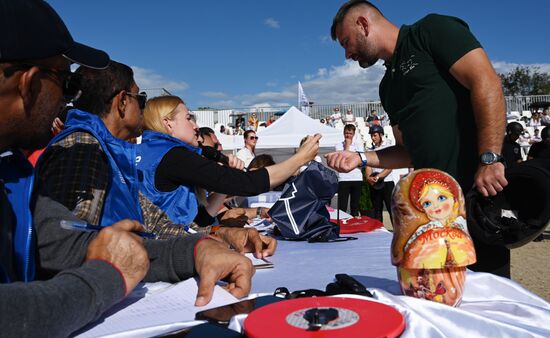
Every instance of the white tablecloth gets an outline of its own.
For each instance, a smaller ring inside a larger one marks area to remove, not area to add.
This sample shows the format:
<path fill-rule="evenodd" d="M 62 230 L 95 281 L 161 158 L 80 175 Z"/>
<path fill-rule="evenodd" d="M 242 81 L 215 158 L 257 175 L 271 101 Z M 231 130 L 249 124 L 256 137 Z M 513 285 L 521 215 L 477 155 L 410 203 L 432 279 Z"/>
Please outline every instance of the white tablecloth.
<path fill-rule="evenodd" d="M 333 243 L 316 243 L 280 241 L 275 255 L 269 259 L 276 265 L 274 269 L 258 270 L 254 276 L 252 293 L 274 292 L 275 288 L 283 286 L 292 291 L 313 288 L 324 290 L 327 284 L 333 281 L 335 273 L 346 273 L 354 277 L 374 293 L 376 299 L 397 308 L 406 317 L 407 327 L 402 337 L 550 337 L 550 304 L 513 281 L 485 273 L 477 273 L 468 271 L 464 296 L 461 305 L 455 308 L 429 301 L 402 296 L 397 280 L 396 269 L 390 262 L 391 233 L 382 229 L 366 234 L 352 234 L 359 240 Z"/>

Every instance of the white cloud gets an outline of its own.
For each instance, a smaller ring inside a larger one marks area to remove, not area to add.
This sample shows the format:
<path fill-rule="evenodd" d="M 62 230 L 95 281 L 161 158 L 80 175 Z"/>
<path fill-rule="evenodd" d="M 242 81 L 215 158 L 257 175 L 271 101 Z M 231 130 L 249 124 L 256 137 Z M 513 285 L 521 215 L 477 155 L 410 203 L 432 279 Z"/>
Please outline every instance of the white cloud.
<path fill-rule="evenodd" d="M 255 94 L 248 95 L 244 95 L 237 97 L 237 99 L 242 107 L 257 106 L 267 104 L 271 106 L 283 106 L 288 105 L 288 102 L 292 102 L 295 97 L 297 97 L 297 92 L 294 90 L 284 90 L 280 91 L 270 91 L 262 92 Z"/>
<path fill-rule="evenodd" d="M 206 104 L 200 106 L 206 106 L 214 108 L 236 108 L 241 107 L 238 105 L 240 104 L 235 101 L 231 99 L 227 99 L 229 100 L 221 100 L 209 102 Z"/>
<path fill-rule="evenodd" d="M 264 22 L 265 25 L 271 28 L 278 29 L 280 28 L 280 25 L 278 21 L 273 18 L 270 17 L 270 18 L 265 19 Z"/>
<path fill-rule="evenodd" d="M 504 61 L 494 61 L 496 62 L 492 62 L 493 66 L 495 69 L 497 73 L 502 74 L 508 73 L 518 66 L 526 66 L 532 68 L 537 67 L 539 72 L 545 73 L 549 73 L 550 75 L 550 64 L 546 63 L 547 64 L 523 64 L 511 63 Z"/>
<path fill-rule="evenodd" d="M 382 61 L 367 69 L 363 69 L 355 61 L 345 61 L 344 65 L 319 68 L 315 74 L 308 74 L 304 75 L 305 81 L 302 81 L 302 85 L 308 98 L 318 104 L 343 103 L 351 103 L 371 101 L 376 101 L 379 99 L 378 92 L 378 85 L 385 71 Z M 240 106 L 247 107 L 262 104 L 273 106 L 297 105 L 297 82 L 283 88 L 279 91 L 268 91 L 235 97 L 235 101 L 239 102 Z"/>
<path fill-rule="evenodd" d="M 346 60 L 342 65 L 319 68 L 314 74 L 304 74 L 302 83 L 305 93 L 310 100 L 318 104 L 353 103 L 373 101 L 379 101 L 379 84 L 385 72 L 382 60 L 367 69 L 362 69 L 356 61 Z M 224 105 L 211 104 L 212 106 L 223 107 L 279 107 L 297 104 L 297 80 L 279 90 L 267 91 L 236 96 L 224 101 Z M 550 73 L 550 64 L 518 64 L 500 61 L 495 61 L 493 65 L 497 72 L 502 73 L 508 72 L 517 66 L 534 66 L 539 67 L 539 71 Z M 290 79 L 296 80 L 295 76 Z"/>
<path fill-rule="evenodd" d="M 136 66 L 132 66 L 134 73 L 134 77 L 136 82 L 141 89 L 163 88 L 172 93 L 175 92 L 180 92 L 186 90 L 190 86 L 185 82 L 181 81 L 177 81 L 169 79 L 160 74 L 156 73 L 154 70 L 142 68 Z"/>
<path fill-rule="evenodd" d="M 321 44 L 326 44 L 333 43 L 333 41 L 330 35 L 324 35 L 319 37 L 319 42 L 320 40 Z"/>

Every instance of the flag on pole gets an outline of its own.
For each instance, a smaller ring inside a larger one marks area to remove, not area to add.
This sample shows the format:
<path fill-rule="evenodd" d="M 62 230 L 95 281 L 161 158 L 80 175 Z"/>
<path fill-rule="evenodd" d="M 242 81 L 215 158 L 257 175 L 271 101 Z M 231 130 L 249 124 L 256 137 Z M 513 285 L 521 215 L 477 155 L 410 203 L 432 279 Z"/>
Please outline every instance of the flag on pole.
<path fill-rule="evenodd" d="M 307 115 L 309 115 L 309 101 L 307 97 L 304 92 L 303 88 L 300 81 L 298 83 L 298 107 L 299 105 L 301 111 L 305 113 Z"/>

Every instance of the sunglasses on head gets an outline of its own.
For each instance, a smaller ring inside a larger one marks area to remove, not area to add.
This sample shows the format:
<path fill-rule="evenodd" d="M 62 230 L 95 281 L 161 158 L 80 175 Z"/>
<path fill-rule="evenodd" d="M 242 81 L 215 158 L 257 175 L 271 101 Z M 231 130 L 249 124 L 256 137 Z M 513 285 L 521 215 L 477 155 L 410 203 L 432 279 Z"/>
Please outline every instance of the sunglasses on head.
<path fill-rule="evenodd" d="M 257 140 L 260 138 L 257 136 L 249 136 L 248 138 L 252 140 L 253 139 Z"/>
<path fill-rule="evenodd" d="M 81 75 L 67 70 L 60 70 L 32 63 L 18 63 L 4 69 L 4 76 L 7 77 L 11 76 L 17 71 L 29 69 L 33 67 L 37 67 L 42 72 L 48 75 L 58 83 L 62 90 L 65 103 L 70 103 L 78 99 L 81 94 Z"/>

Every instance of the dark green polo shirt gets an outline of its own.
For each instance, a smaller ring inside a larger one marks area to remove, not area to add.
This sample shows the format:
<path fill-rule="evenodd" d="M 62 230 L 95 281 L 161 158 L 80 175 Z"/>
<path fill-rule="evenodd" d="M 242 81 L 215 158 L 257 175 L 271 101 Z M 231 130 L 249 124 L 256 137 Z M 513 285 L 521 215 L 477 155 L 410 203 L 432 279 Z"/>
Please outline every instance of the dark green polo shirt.
<path fill-rule="evenodd" d="M 415 168 L 437 168 L 447 172 L 457 179 L 466 193 L 472 185 L 478 162 L 476 131 L 470 99 L 469 91 L 457 82 L 449 72 L 450 67 L 468 52 L 481 46 L 469 30 L 468 25 L 460 19 L 441 15 L 431 14 L 412 25 L 403 25 L 400 30 L 394 54 L 380 85 L 380 95 L 382 104 L 389 116 L 392 126 L 398 125 Z"/>

